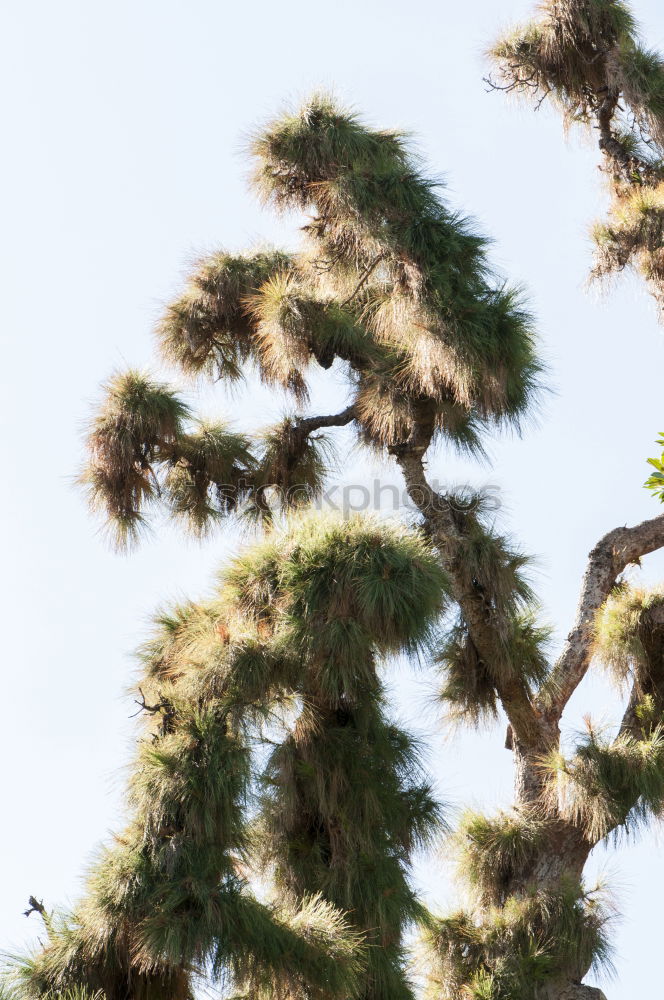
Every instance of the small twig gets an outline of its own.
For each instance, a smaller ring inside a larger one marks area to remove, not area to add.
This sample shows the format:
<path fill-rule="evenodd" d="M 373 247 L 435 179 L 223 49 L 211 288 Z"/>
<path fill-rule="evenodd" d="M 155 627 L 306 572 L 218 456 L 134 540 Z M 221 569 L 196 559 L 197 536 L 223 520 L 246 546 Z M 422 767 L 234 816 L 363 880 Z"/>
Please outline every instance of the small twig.
<path fill-rule="evenodd" d="M 42 901 L 38 901 L 34 895 L 30 895 L 28 900 L 29 908 L 24 911 L 24 916 L 29 917 L 34 912 L 39 913 L 43 919 L 46 919 L 46 910 Z"/>
<path fill-rule="evenodd" d="M 534 109 L 535 111 L 539 111 L 543 103 L 547 98 L 551 92 L 551 88 L 547 88 L 537 102 Z"/>
<path fill-rule="evenodd" d="M 135 699 L 133 703 L 139 705 L 139 710 L 130 717 L 133 718 L 139 715 L 143 710 L 151 714 L 155 714 L 169 707 L 167 702 L 161 701 L 155 705 L 148 705 L 146 701 L 145 696 L 141 688 L 139 687 L 139 693 L 141 697 L 141 700 Z"/>
<path fill-rule="evenodd" d="M 527 87 L 534 90 L 539 88 L 539 82 L 535 73 L 528 77 L 517 77 L 511 83 L 504 85 L 497 84 L 490 76 L 482 78 L 482 81 L 488 85 L 487 93 L 494 91 L 509 92 L 522 87 Z M 514 69 L 517 67 L 509 67 Z"/>
<path fill-rule="evenodd" d="M 340 251 L 327 260 L 323 261 L 319 260 L 313 262 L 314 268 L 320 272 L 329 273 L 334 266 L 342 257 L 342 252 Z"/>
<path fill-rule="evenodd" d="M 357 285 L 349 297 L 341 303 L 341 308 L 343 308 L 349 304 L 355 297 L 366 283 L 368 279 L 380 262 L 385 258 L 385 253 L 380 253 L 371 264 L 366 267 Z"/>
<path fill-rule="evenodd" d="M 51 934 L 52 926 L 52 916 L 49 914 L 44 906 L 43 901 L 38 901 L 35 896 L 31 895 L 28 900 L 29 908 L 23 912 L 25 917 L 29 917 L 33 912 L 39 914 L 48 933 Z"/>
<path fill-rule="evenodd" d="M 146 701 L 145 696 L 140 686 L 139 691 L 142 700 L 135 699 L 135 703 L 139 706 L 139 710 L 130 717 L 134 718 L 144 711 L 152 715 L 163 713 L 161 728 L 161 736 L 167 735 L 173 731 L 176 715 L 176 711 L 173 703 L 159 692 L 158 696 L 160 700 L 156 705 L 148 705 Z"/>

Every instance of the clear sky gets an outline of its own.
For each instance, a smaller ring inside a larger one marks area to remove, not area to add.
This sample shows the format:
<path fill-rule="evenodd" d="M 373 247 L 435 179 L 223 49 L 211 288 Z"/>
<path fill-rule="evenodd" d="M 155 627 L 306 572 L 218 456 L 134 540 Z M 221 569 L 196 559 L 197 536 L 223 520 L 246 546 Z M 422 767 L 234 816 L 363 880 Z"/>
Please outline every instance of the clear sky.
<path fill-rule="evenodd" d="M 402 127 L 414 133 L 431 170 L 446 177 L 451 203 L 475 216 L 493 239 L 496 266 L 527 288 L 556 390 L 523 440 L 495 440 L 490 468 L 438 454 L 431 468 L 440 480 L 497 484 L 503 492 L 502 521 L 539 560 L 538 584 L 546 614 L 563 635 L 569 629 L 586 553 L 605 530 L 658 513 L 658 507 L 641 487 L 656 434 L 664 425 L 660 394 L 664 344 L 653 306 L 640 282 L 626 277 L 604 298 L 584 287 L 590 258 L 588 227 L 603 205 L 595 147 L 580 135 L 565 142 L 557 115 L 543 108 L 537 115 L 485 90 L 482 51 L 497 29 L 527 13 L 530 1 L 357 0 L 232 3 L 216 0 L 7 0 L 0 16 L 0 71 L 4 98 L 1 213 L 2 355 L 0 402 L 4 488 L 1 492 L 3 720 L 0 729 L 4 819 L 0 827 L 0 945 L 19 948 L 39 930 L 21 915 L 30 892 L 54 906 L 73 900 L 94 848 L 121 820 L 124 772 L 135 738 L 126 691 L 133 674 L 131 655 L 154 608 L 169 597 L 201 594 L 239 538 L 229 531 L 200 547 L 161 527 L 153 540 L 127 559 L 108 552 L 71 481 L 81 460 L 81 431 L 101 382 L 116 367 L 147 364 L 152 356 L 152 326 L 161 304 L 177 289 L 185 264 L 199 252 L 217 247 L 242 248 L 260 239 L 293 243 L 296 220 L 276 220 L 260 209 L 247 189 L 243 141 L 248 131 L 283 104 L 321 86 L 333 89 L 377 125 Z M 469 801 L 486 807 L 510 801 L 511 769 L 501 730 L 447 740 L 430 705 L 432 674 L 401 669 L 390 674 L 399 713 L 428 737 L 431 763 L 442 796 L 456 808 Z M 615 852 L 600 852 L 592 865 L 612 871 L 625 917 L 616 931 L 618 981 L 605 988 L 610 1000 L 653 995 L 661 970 L 661 905 L 664 865 L 657 832 Z M 253 389 L 230 400 L 206 395 L 205 410 L 251 427 L 271 422 L 278 409 Z M 590 678 L 576 698 L 566 721 L 572 730 L 586 711 L 607 718 L 617 707 L 601 678 Z M 453 898 L 444 859 L 430 857 L 418 865 L 418 878 L 433 906 Z M 664 48 L 664 13 L 659 0 L 637 0 L 635 7 L 649 45 Z M 357 453 L 343 471 L 346 481 L 382 470 Z M 664 577 L 664 558 L 655 555 L 644 563 L 645 579 Z M 317 395 L 320 406 L 333 400 L 335 387 Z"/>

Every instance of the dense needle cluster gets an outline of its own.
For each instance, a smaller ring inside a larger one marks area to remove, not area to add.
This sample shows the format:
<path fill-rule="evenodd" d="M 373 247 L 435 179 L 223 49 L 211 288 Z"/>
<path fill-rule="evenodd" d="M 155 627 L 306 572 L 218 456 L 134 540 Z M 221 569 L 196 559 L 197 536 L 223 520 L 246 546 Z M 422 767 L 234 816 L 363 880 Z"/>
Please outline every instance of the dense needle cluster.
<path fill-rule="evenodd" d="M 365 997 L 411 996 L 403 948 L 403 931 L 425 914 L 408 881 L 412 852 L 440 829 L 440 811 L 424 774 L 416 741 L 387 718 L 377 669 L 380 657 L 391 652 L 414 652 L 428 644 L 446 597 L 446 579 L 429 547 L 417 534 L 366 521 L 339 523 L 307 520 L 243 554 L 226 570 L 211 600 L 175 607 L 158 615 L 152 640 L 141 650 L 140 703 L 144 710 L 144 728 L 129 784 L 130 824 L 103 852 L 89 875 L 86 894 L 73 914 L 47 918 L 48 942 L 13 971 L 21 995 L 39 997 L 82 988 L 109 998 L 191 998 L 197 981 L 206 975 L 249 996 Z M 247 878 L 261 869 L 276 889 L 272 903 L 259 903 Z M 267 758 L 257 749 L 274 746 Z"/>

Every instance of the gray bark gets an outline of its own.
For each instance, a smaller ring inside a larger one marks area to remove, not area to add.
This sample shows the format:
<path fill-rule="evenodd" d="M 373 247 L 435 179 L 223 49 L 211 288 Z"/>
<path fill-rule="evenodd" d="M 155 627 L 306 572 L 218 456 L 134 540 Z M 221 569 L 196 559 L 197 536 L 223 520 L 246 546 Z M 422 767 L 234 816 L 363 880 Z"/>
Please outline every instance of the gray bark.
<path fill-rule="evenodd" d="M 591 657 L 595 616 L 615 585 L 618 578 L 628 565 L 638 563 L 641 557 L 664 546 L 664 514 L 634 526 L 617 528 L 605 535 L 590 552 L 573 629 L 569 634 L 562 652 L 555 666 L 547 689 L 538 701 L 538 708 L 549 718 L 559 721 L 566 704 L 587 671 Z"/>
<path fill-rule="evenodd" d="M 608 1000 L 601 989 L 581 984 L 571 984 L 565 988 L 554 997 L 550 1000 Z"/>

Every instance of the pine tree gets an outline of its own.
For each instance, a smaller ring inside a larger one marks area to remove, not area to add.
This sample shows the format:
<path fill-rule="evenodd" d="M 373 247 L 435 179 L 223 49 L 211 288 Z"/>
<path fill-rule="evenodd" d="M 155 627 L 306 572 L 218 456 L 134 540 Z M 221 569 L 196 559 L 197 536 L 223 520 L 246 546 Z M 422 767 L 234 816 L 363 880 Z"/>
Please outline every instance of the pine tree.
<path fill-rule="evenodd" d="M 579 125 L 597 133 L 603 168 L 613 198 L 607 221 L 597 224 L 592 233 L 595 246 L 594 278 L 601 280 L 631 267 L 644 276 L 662 314 L 664 303 L 664 59 L 657 52 L 647 49 L 638 37 L 637 24 L 628 4 L 620 0 L 546 0 L 539 8 L 537 18 L 498 41 L 490 50 L 501 79 L 500 88 L 532 99 L 539 105 L 548 98 L 559 108 L 567 126 Z"/>
<path fill-rule="evenodd" d="M 153 639 L 144 650 L 139 702 L 147 725 L 131 784 L 132 820 L 92 871 L 86 895 L 73 917 L 47 919 L 49 943 L 14 972 L 20 995 L 34 998 L 82 989 L 116 998 L 190 996 L 196 976 L 210 973 L 246 995 L 403 998 L 414 990 L 405 962 L 404 933 L 419 924 L 428 989 L 442 1000 L 586 1000 L 603 994 L 581 982 L 589 970 L 610 962 L 610 904 L 602 890 L 584 885 L 583 870 L 593 845 L 648 822 L 664 806 L 663 596 L 630 591 L 619 581 L 625 568 L 664 544 L 664 517 L 608 533 L 591 552 L 575 623 L 555 661 L 528 578 L 528 558 L 494 524 L 484 496 L 438 492 L 428 478 L 428 463 L 438 443 L 481 454 L 484 434 L 497 427 L 520 428 L 532 412 L 543 377 L 531 318 L 520 294 L 491 271 L 484 237 L 448 206 L 401 134 L 370 128 L 325 96 L 269 123 L 252 141 L 255 186 L 267 205 L 307 213 L 301 251 L 220 252 L 198 262 L 183 293 L 165 312 L 156 331 L 162 356 L 186 375 L 232 384 L 253 368 L 268 386 L 291 395 L 293 409 L 278 426 L 253 436 L 198 421 L 173 389 L 138 371 L 114 376 L 89 436 L 89 461 L 81 479 L 120 547 L 136 543 L 152 509 L 161 508 L 200 537 L 229 516 L 251 516 L 264 526 L 265 540 L 227 567 L 215 597 L 162 613 Z M 458 720 L 474 726 L 505 711 L 516 779 L 513 807 L 493 817 L 467 813 L 453 837 L 469 896 L 468 906 L 443 919 L 426 912 L 408 880 L 413 849 L 443 832 L 441 814 L 421 765 L 417 743 L 389 719 L 379 667 L 394 652 L 417 654 L 442 673 L 441 701 Z M 404 529 L 364 520 L 330 523 L 299 514 L 322 489 L 331 458 L 331 441 L 321 431 L 342 426 L 400 469 L 420 522 Z M 553 42 L 533 29 L 500 53 L 517 89 L 556 81 L 575 119 L 593 112 L 568 36 L 579 12 L 591 38 L 632 31 L 625 7 L 610 0 L 552 4 Z M 559 725 L 566 704 L 594 660 L 606 664 L 628 692 L 626 712 L 615 739 L 591 725 L 571 756 L 561 754 Z M 349 391 L 335 415 L 309 414 L 308 372 L 333 368 Z M 544 52 L 556 70 L 512 69 L 512 52 Z M 259 872 L 274 891 L 269 905 L 253 896 L 247 874 Z M 586 46 L 579 57 L 585 72 L 600 73 L 603 56 L 590 60 Z M 641 118 L 655 135 L 659 112 L 649 103 Z M 270 739 L 268 756 L 251 753 L 253 742 Z"/>
<path fill-rule="evenodd" d="M 548 98 L 560 109 L 566 126 L 579 125 L 596 132 L 602 157 L 602 170 L 608 182 L 611 200 L 607 221 L 596 223 L 591 232 L 595 250 L 591 278 L 603 282 L 628 269 L 642 276 L 656 301 L 660 322 L 664 317 L 664 57 L 645 47 L 638 36 L 636 20 L 627 4 L 616 0 L 549 0 L 540 7 L 537 18 L 500 39 L 490 51 L 502 83 L 490 85 L 535 101 L 538 107 Z M 664 503 L 664 453 L 648 460 L 655 470 L 644 485 Z M 664 446 L 664 436 L 656 442 Z"/>
<path fill-rule="evenodd" d="M 168 609 L 158 614 L 153 637 L 140 652 L 142 676 L 137 689 L 145 727 L 130 781 L 130 824 L 102 853 L 89 875 L 85 897 L 72 915 L 44 915 L 48 944 L 13 970 L 14 981 L 23 997 L 57 995 L 79 989 L 109 998 L 189 998 L 199 979 L 207 975 L 247 996 L 349 997 L 410 996 L 403 955 L 403 929 L 425 915 L 407 880 L 412 848 L 435 834 L 441 813 L 422 771 L 416 742 L 386 718 L 375 658 L 392 652 L 425 649 L 446 598 L 446 579 L 429 545 L 418 534 L 368 521 L 333 523 L 305 520 L 243 554 L 227 570 L 211 600 Z M 247 871 L 275 871 L 276 894 L 269 905 L 258 901 L 247 882 Z M 262 768 L 251 746 L 280 722 L 283 736 Z M 257 813 L 249 808 L 252 780 L 262 785 L 265 799 Z"/>

